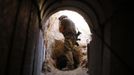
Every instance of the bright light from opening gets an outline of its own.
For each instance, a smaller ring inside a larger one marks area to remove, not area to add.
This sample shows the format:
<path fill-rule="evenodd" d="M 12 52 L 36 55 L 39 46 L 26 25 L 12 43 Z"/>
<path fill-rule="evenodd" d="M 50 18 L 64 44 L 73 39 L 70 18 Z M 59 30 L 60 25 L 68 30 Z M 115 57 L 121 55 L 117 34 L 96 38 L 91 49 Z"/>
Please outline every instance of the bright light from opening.
<path fill-rule="evenodd" d="M 78 37 L 83 38 L 84 38 L 86 39 L 81 39 L 81 41 L 88 41 L 88 44 L 91 40 L 91 36 L 90 38 L 91 33 L 89 27 L 87 23 L 81 15 L 76 12 L 67 10 L 63 10 L 65 11 L 59 11 L 58 14 L 59 14 L 58 17 L 62 16 L 60 15 L 65 15 L 69 17 L 75 24 L 77 29 L 75 30 L 80 30 L 78 31 L 82 32 L 82 35 Z M 83 36 L 84 34 L 84 37 Z"/>
<path fill-rule="evenodd" d="M 83 17 L 79 14 L 73 11 L 63 10 L 65 11 L 60 11 L 59 14 L 59 16 L 64 15 L 68 16 L 75 24 L 78 29 L 80 29 L 80 31 L 89 32 L 90 31 L 88 25 L 85 21 Z M 90 32 L 89 34 L 91 34 Z"/>
<path fill-rule="evenodd" d="M 53 72 L 55 72 L 54 69 L 55 68 L 57 68 L 53 66 L 57 63 L 56 61 L 59 59 L 55 58 L 57 59 L 55 60 L 52 59 L 53 55 L 54 57 L 58 57 L 59 55 L 63 55 L 61 54 L 63 49 L 61 48 L 64 47 L 64 39 L 65 39 L 62 33 L 59 32 L 59 19 L 58 19 L 61 15 L 65 15 L 69 17 L 75 24 L 76 28 L 76 31 L 80 31 L 82 33 L 77 37 L 82 40 L 79 40 L 77 41 L 79 44 L 77 51 L 78 52 L 80 53 L 77 53 L 81 55 L 77 57 L 79 58 L 78 60 L 80 61 L 79 65 L 82 65 L 77 67 L 79 68 L 74 71 L 79 71 L 79 69 L 83 67 L 84 68 L 85 66 L 85 69 L 81 69 L 80 73 L 81 72 L 86 72 L 87 62 L 88 62 L 87 55 L 87 45 L 91 40 L 91 33 L 89 27 L 87 23 L 81 15 L 76 12 L 67 10 L 63 10 L 65 11 L 60 11 L 55 13 L 49 17 L 49 18 L 46 22 L 44 26 L 45 26 L 44 33 L 45 38 L 43 39 L 45 40 L 46 52 L 45 54 L 47 55 L 44 56 L 47 62 L 48 60 L 49 62 L 45 64 L 50 65 L 52 66 L 48 68 L 51 68 L 52 69 L 51 73 L 54 74 Z M 64 72 L 60 71 L 63 72 L 59 74 L 61 74 Z M 52 65 L 53 63 L 54 65 Z M 70 72 L 72 72 L 71 70 Z M 59 42 L 56 42 L 57 41 Z"/>

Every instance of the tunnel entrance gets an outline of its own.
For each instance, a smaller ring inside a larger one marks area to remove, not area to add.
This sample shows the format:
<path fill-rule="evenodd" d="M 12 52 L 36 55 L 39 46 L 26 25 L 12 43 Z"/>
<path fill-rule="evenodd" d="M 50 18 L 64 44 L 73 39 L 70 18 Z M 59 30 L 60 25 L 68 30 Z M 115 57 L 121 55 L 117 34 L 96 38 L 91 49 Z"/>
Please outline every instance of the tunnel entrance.
<path fill-rule="evenodd" d="M 74 11 L 66 10 L 61 10 L 63 11 L 59 11 L 51 15 L 48 19 L 45 24 L 44 34 L 45 38 L 44 37 L 45 43 L 45 60 L 43 68 L 45 73 L 49 72 L 52 73 L 50 72 L 60 71 L 78 71 L 82 68 L 85 68 L 83 69 L 88 70 L 87 65 L 88 67 L 87 50 L 87 44 L 89 44 L 91 40 L 91 33 L 88 25 L 82 16 L 78 13 Z M 78 46 L 72 46 L 75 47 L 75 52 L 72 52 L 73 57 L 72 55 L 73 60 L 72 60 L 74 64 L 73 63 L 73 68 L 69 67 L 67 68 L 69 61 L 68 57 L 72 57 L 70 55 L 66 55 L 65 52 L 65 47 L 66 43 L 65 39 L 66 39 L 64 35 L 61 33 L 59 27 L 60 29 L 60 24 L 59 17 L 63 15 L 67 16 L 70 20 L 72 20 L 75 25 L 75 30 L 78 34 L 78 32 L 82 33 L 78 35 L 78 39 L 80 39 L 75 41 L 78 43 Z M 84 70 L 83 72 L 85 72 Z"/>

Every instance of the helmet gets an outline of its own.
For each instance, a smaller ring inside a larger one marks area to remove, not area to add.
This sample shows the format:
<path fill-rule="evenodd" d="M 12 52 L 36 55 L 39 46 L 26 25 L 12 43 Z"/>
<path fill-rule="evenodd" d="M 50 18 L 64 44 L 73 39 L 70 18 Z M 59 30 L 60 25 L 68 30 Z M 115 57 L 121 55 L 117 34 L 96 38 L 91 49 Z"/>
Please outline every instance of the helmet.
<path fill-rule="evenodd" d="M 67 16 L 65 15 L 63 15 L 59 17 L 59 20 L 61 20 L 65 18 L 67 18 Z"/>

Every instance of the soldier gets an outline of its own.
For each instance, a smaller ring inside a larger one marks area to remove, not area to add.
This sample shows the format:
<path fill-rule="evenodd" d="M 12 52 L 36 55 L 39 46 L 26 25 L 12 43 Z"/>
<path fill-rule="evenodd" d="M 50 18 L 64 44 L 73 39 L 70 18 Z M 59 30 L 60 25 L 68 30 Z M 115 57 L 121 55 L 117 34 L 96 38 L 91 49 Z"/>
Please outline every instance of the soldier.
<path fill-rule="evenodd" d="M 80 32 L 77 33 L 75 28 L 75 24 L 66 16 L 62 15 L 64 16 L 59 17 L 60 24 L 59 31 L 63 34 L 65 38 L 64 49 L 65 55 L 67 59 L 68 60 L 67 65 L 65 69 L 74 69 L 74 65 L 73 52 L 75 52 L 75 47 L 79 45 L 77 42 L 78 38 L 78 34 L 79 36 Z"/>

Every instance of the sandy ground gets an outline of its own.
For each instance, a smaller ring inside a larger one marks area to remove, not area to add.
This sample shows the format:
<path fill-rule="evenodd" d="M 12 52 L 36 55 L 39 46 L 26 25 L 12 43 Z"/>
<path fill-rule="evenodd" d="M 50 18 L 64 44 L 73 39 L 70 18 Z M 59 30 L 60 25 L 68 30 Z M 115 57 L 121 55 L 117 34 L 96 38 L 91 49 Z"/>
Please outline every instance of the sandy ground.
<path fill-rule="evenodd" d="M 57 69 L 53 69 L 53 71 L 51 72 L 43 73 L 40 75 L 89 75 L 87 73 L 88 69 L 79 67 L 80 68 L 74 69 L 76 70 L 66 71 L 62 71 Z"/>

